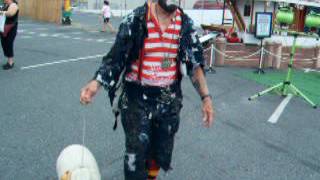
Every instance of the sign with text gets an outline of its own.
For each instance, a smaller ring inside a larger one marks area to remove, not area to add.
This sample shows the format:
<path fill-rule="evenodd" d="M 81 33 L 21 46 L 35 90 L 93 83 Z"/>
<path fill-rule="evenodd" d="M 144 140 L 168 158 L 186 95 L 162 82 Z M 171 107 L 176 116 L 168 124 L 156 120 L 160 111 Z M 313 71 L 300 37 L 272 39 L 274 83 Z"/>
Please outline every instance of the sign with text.
<path fill-rule="evenodd" d="M 262 39 L 263 38 L 271 37 L 272 31 L 272 20 L 273 14 L 268 12 L 258 12 L 256 13 L 255 30 L 255 37 L 258 38 Z"/>

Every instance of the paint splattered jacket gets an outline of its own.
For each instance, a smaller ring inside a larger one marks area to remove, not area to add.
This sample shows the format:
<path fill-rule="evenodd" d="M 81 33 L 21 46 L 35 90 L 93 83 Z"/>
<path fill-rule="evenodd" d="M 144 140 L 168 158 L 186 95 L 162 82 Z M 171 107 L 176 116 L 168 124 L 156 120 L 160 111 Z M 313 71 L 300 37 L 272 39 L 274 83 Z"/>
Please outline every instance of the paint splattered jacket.
<path fill-rule="evenodd" d="M 131 66 L 132 62 L 138 59 L 141 51 L 144 45 L 144 40 L 148 35 L 146 22 L 147 4 L 138 8 L 124 18 L 121 24 L 114 44 L 108 54 L 103 57 L 102 64 L 95 74 L 94 79 L 98 80 L 103 85 L 106 90 L 108 90 L 111 103 L 114 106 L 115 99 L 119 93 L 117 91 L 123 83 L 125 74 L 132 71 Z M 193 22 L 186 14 L 182 13 L 182 25 L 179 40 L 180 41 L 177 60 L 178 64 L 184 63 L 186 68 L 186 73 L 188 76 L 192 76 L 195 68 L 200 66 L 204 68 L 203 50 L 196 32 L 193 25 Z M 182 76 L 179 77 L 179 82 L 181 82 Z"/>

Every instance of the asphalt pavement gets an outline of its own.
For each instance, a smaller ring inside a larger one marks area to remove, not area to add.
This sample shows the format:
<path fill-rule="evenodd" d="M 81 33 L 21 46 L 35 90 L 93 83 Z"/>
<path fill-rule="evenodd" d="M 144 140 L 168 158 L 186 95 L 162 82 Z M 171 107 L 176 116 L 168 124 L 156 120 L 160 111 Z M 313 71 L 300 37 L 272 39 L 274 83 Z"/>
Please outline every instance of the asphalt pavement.
<path fill-rule="evenodd" d="M 57 179 L 55 167 L 56 160 L 61 150 L 68 145 L 82 143 L 82 125 L 83 119 L 87 119 L 86 136 L 86 145 L 94 155 L 97 160 L 103 180 L 123 180 L 124 135 L 121 125 L 116 132 L 112 130 L 113 122 L 113 117 L 106 92 L 102 90 L 97 96 L 93 104 L 86 107 L 81 106 L 79 102 L 79 93 L 82 86 L 91 79 L 101 60 L 101 57 L 92 57 L 105 54 L 110 48 L 115 38 L 115 34 L 99 32 L 99 24 L 93 21 L 97 15 L 87 14 L 82 14 L 74 18 L 75 25 L 71 27 L 32 21 L 24 18 L 20 23 L 15 48 L 16 67 L 10 71 L 0 70 L 0 82 L 1 86 L 0 103 L 0 180 L 50 180 Z M 253 70 L 236 68 L 216 68 L 217 74 L 207 74 L 208 84 L 212 95 L 216 113 L 214 126 L 209 129 L 203 127 L 201 121 L 201 101 L 192 86 L 189 79 L 185 78 L 183 82 L 184 98 L 180 129 L 177 135 L 172 166 L 174 170 L 167 173 L 161 172 L 159 179 L 164 180 L 180 179 L 185 180 L 320 180 L 320 148 L 319 144 L 320 134 L 320 111 L 313 109 L 300 98 L 294 97 L 286 108 L 276 124 L 272 124 L 267 121 L 284 98 L 273 94 L 269 94 L 254 101 L 247 101 L 248 97 L 266 87 L 240 77 L 237 72 Z M 57 63 L 43 67 L 39 65 L 53 62 Z M 116 27 L 120 20 L 114 19 Z M 5 57 L 1 56 L 2 62 Z"/>

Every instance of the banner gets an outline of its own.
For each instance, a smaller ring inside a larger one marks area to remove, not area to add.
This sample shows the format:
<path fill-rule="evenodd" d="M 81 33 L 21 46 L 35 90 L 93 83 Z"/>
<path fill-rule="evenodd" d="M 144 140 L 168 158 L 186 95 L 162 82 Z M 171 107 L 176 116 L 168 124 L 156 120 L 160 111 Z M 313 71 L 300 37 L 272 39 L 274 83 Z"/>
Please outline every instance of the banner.
<path fill-rule="evenodd" d="M 273 0 L 271 1 L 278 2 L 292 3 L 306 6 L 320 7 L 320 0 Z"/>

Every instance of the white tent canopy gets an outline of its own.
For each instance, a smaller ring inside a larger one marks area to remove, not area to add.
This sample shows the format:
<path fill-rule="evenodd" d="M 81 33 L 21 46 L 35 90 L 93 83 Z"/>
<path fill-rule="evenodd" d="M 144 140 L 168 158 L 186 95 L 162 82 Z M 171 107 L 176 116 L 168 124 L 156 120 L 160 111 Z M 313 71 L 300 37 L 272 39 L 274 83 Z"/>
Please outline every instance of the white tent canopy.
<path fill-rule="evenodd" d="M 271 1 L 278 2 L 292 3 L 306 6 L 320 7 L 320 0 L 273 0 Z"/>

